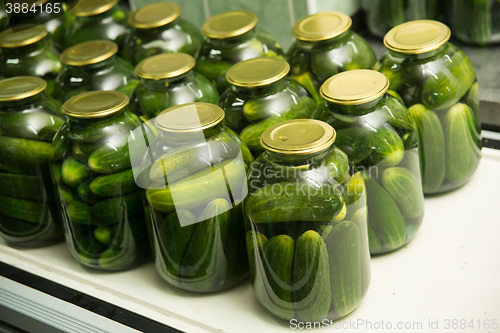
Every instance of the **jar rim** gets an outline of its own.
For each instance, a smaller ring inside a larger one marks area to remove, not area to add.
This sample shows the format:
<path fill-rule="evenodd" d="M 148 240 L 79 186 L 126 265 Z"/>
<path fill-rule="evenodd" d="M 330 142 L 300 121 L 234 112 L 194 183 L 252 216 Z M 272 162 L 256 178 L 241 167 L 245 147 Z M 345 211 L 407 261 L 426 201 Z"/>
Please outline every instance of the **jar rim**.
<path fill-rule="evenodd" d="M 348 31 L 352 24 L 352 19 L 346 14 L 339 12 L 329 11 L 331 12 L 323 12 L 310 15 L 303 18 L 296 22 L 292 29 L 292 35 L 298 40 L 311 42 L 322 41 L 334 38 Z"/>
<path fill-rule="evenodd" d="M 201 102 L 194 102 L 171 107 L 165 110 L 158 115 L 155 120 L 155 124 L 158 129 L 165 132 L 178 133 L 194 133 L 213 128 L 220 124 L 224 118 L 225 114 L 222 108 L 214 104 Z"/>
<path fill-rule="evenodd" d="M 250 11 L 240 10 L 233 11 L 228 11 L 213 16 L 206 21 L 203 25 L 201 31 L 204 36 L 215 39 L 223 39 L 240 36 L 250 31 L 257 25 L 258 19 L 256 15 Z"/>
<path fill-rule="evenodd" d="M 269 85 L 283 79 L 289 73 L 290 67 L 287 61 L 276 57 L 260 57 L 242 61 L 235 64 L 226 72 L 226 78 L 229 84 L 236 86 L 248 88 L 259 87 Z"/>
<path fill-rule="evenodd" d="M 180 16 L 181 12 L 181 7 L 175 3 L 169 2 L 161 2 L 157 3 L 153 3 L 142 7 L 132 12 L 129 18 L 129 24 L 133 27 L 139 29 L 149 29 L 164 26 L 172 22 Z"/>
<path fill-rule="evenodd" d="M 0 102 L 19 101 L 36 95 L 42 92 L 46 89 L 47 85 L 46 81 L 41 78 L 32 76 L 19 76 L 0 80 Z"/>
<path fill-rule="evenodd" d="M 124 93 L 116 91 L 104 91 L 95 91 L 85 92 L 75 96 L 66 101 L 63 105 L 62 108 L 64 114 L 71 118 L 86 119 L 92 119 L 105 117 L 116 113 L 125 108 L 129 103 L 129 99 Z"/>
<path fill-rule="evenodd" d="M 75 66 L 85 66 L 101 62 L 110 58 L 118 52 L 118 45 L 114 42 L 107 40 L 93 40 L 84 42 L 71 46 L 64 51 L 61 56 L 61 62 L 66 65 Z"/>

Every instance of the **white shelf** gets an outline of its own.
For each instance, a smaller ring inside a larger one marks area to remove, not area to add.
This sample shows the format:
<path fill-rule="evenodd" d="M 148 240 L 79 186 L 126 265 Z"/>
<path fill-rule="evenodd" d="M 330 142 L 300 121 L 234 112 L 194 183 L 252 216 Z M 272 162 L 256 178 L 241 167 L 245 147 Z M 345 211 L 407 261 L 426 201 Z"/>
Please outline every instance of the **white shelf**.
<path fill-rule="evenodd" d="M 394 331 L 423 332 L 500 332 L 500 327 L 485 328 L 486 320 L 500 322 L 500 213 L 500 151 L 485 148 L 479 168 L 471 181 L 461 189 L 447 194 L 426 199 L 426 214 L 421 228 L 412 242 L 397 252 L 372 258 L 372 282 L 364 301 L 356 311 L 338 322 L 336 328 L 343 326 L 342 332 L 381 332 L 391 324 Z M 179 291 L 168 285 L 157 275 L 152 262 L 132 270 L 118 273 L 102 273 L 85 269 L 72 259 L 64 244 L 60 244 L 39 249 L 13 249 L 0 242 L 0 261 L 101 299 L 152 319 L 187 332 L 290 332 L 290 323 L 277 320 L 261 307 L 255 298 L 248 280 L 241 285 L 228 291 L 210 295 L 197 295 Z M 437 321 L 440 326 L 436 329 L 430 328 L 428 323 Z M 467 325 L 474 324 L 460 329 L 460 320 L 466 320 Z M 419 326 L 397 328 L 398 323 Z M 452 326 L 454 318 L 458 320 L 458 327 Z M 450 328 L 445 327 L 449 319 Z"/>

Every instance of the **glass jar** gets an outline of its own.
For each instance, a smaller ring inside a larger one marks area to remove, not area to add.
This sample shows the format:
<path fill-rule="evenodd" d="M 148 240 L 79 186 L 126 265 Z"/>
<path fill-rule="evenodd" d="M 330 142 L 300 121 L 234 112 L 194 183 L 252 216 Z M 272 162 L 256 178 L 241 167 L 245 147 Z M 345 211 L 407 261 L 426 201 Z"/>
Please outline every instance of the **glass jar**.
<path fill-rule="evenodd" d="M 127 60 L 136 65 L 141 61 L 151 56 L 165 52 L 180 52 L 189 54 L 194 56 L 202 42 L 202 36 L 198 29 L 192 24 L 184 19 L 180 18 L 181 8 L 176 3 L 160 2 L 141 7 L 132 13 L 129 18 L 129 24 L 134 28 L 127 37 L 123 51 L 123 57 Z"/>
<path fill-rule="evenodd" d="M 484 0 L 480 1 L 462 0 L 452 0 L 447 3 L 447 22 L 449 22 L 454 37 L 466 43 L 475 44 L 482 46 L 490 44 L 498 44 L 500 41 L 500 2 L 495 0 Z"/>
<path fill-rule="evenodd" d="M 290 67 L 286 61 L 280 58 L 272 57 L 260 57 L 237 63 L 229 69 L 226 76 L 230 86 L 220 97 L 219 104 L 226 112 L 224 123 L 238 134 L 253 153 L 259 154 L 263 151 L 260 142 L 260 136 L 270 126 L 288 119 L 309 118 L 316 105 L 314 101 L 303 87 L 294 80 L 287 77 Z"/>
<path fill-rule="evenodd" d="M 61 56 L 61 61 L 65 66 L 55 81 L 55 90 L 53 96 L 62 102 L 85 91 L 98 90 L 117 90 L 123 92 L 128 96 L 139 82 L 134 74 L 132 65 L 117 56 L 118 48 L 117 44 L 113 42 L 104 40 L 96 40 L 81 43 L 70 47 L 63 52 Z"/>
<path fill-rule="evenodd" d="M 366 24 L 370 33 L 382 39 L 386 33 L 392 28 L 407 21 L 426 19 L 436 20 L 440 18 L 442 9 L 440 0 L 362 0 L 362 6 L 365 12 L 366 20 Z M 445 6 L 449 6 L 448 1 Z"/>
<path fill-rule="evenodd" d="M 60 72 L 62 65 L 59 60 L 59 55 L 53 46 L 52 42 L 48 36 L 47 30 L 42 26 L 37 26 L 13 32 L 10 28 L 0 34 L 0 75 L 6 77 L 23 76 L 39 76 L 47 82 L 46 95 L 52 94 L 55 76 Z"/>
<path fill-rule="evenodd" d="M 371 254 L 385 253 L 400 248 L 412 239 L 422 222 L 424 213 L 424 205 L 419 160 L 418 131 L 414 120 L 402 102 L 388 93 L 389 81 L 384 75 L 372 70 L 354 70 L 334 75 L 321 86 L 320 92 L 325 102 L 319 105 L 312 117 L 326 122 L 335 128 L 337 132 L 336 145 L 348 155 L 353 169 L 362 172 L 367 188 L 367 201 L 369 226 L 368 233 Z"/>
<path fill-rule="evenodd" d="M 204 42 L 201 46 L 196 58 L 196 70 L 212 81 L 216 83 L 218 91 L 222 93 L 228 86 L 225 76 L 226 71 L 234 64 L 241 61 L 262 56 L 283 56 L 283 52 L 280 46 L 272 36 L 256 27 L 258 20 L 256 15 L 247 11 L 228 11 L 213 16 L 203 24 L 201 31 L 205 38 Z"/>
<path fill-rule="evenodd" d="M 474 69 L 468 58 L 455 46 L 447 42 L 450 36 L 450 29 L 439 21 L 412 21 L 394 28 L 386 35 L 384 42 L 389 50 L 382 56 L 375 68 L 390 78 L 390 87 L 402 96 L 417 124 L 420 136 L 420 157 L 422 169 L 423 190 L 425 194 L 441 193 L 460 187 L 468 181 L 478 166 L 481 148 L 481 131 L 478 86 Z"/>
<path fill-rule="evenodd" d="M 145 59 L 136 66 L 135 72 L 140 79 L 140 83 L 136 87 L 131 96 L 131 103 L 134 112 L 139 115 L 144 115 L 148 118 L 156 117 L 159 113 L 172 106 L 195 102 L 200 102 L 217 103 L 219 95 L 215 87 L 210 81 L 200 74 L 193 71 L 195 64 L 195 60 L 192 56 L 182 53 L 164 53 Z"/>
<path fill-rule="evenodd" d="M 36 77 L 15 77 L 0 81 L 0 235 L 10 244 L 29 246 L 36 246 L 48 244 L 56 240 L 62 239 L 63 231 L 54 199 L 54 193 L 50 181 L 49 162 L 53 155 L 52 142 L 58 130 L 65 122 L 65 118 L 60 113 L 60 105 L 53 99 L 45 95 L 46 83 L 43 79 Z"/>
<path fill-rule="evenodd" d="M 370 258 L 368 246 L 365 186 L 363 178 L 359 172 L 349 175 L 349 161 L 347 155 L 334 145 L 336 135 L 334 129 L 324 122 L 308 119 L 296 119 L 273 125 L 262 134 L 261 141 L 264 151 L 249 168 L 248 179 L 249 194 L 245 200 L 243 209 L 246 223 L 246 238 L 251 280 L 256 297 L 264 307 L 277 317 L 286 320 L 297 319 L 303 322 L 314 322 L 326 319 L 334 320 L 343 317 L 351 312 L 358 306 L 366 292 L 370 281 Z"/>
<path fill-rule="evenodd" d="M 241 140 L 221 124 L 224 114 L 223 110 L 213 104 L 205 103 L 191 103 L 169 108 L 147 123 L 154 124 L 159 133 L 140 144 L 135 143 L 133 151 L 142 157 L 144 151 L 148 151 L 150 155 L 134 167 L 134 172 L 141 186 L 146 189 L 146 196 L 151 213 L 151 224 L 149 228 L 153 242 L 155 265 L 160 276 L 171 285 L 191 292 L 204 293 L 213 292 L 229 288 L 242 281 L 248 275 L 244 225 L 242 217 L 241 203 L 247 192 L 244 153 L 241 149 Z M 139 132 L 136 141 L 143 136 Z"/>
<path fill-rule="evenodd" d="M 142 201 L 142 192 L 135 182 L 132 169 L 127 139 L 134 129 L 141 125 L 141 120 L 127 109 L 128 99 L 123 93 L 112 91 L 93 91 L 80 94 L 68 100 L 63 106 L 63 112 L 68 118 L 68 122 L 58 133 L 54 146 L 58 147 L 54 154 L 54 161 L 51 165 L 51 176 L 57 190 L 60 203 L 60 211 L 64 221 L 66 242 L 70 251 L 76 260 L 84 266 L 105 271 L 113 271 L 131 268 L 145 259 L 149 250 L 149 245 Z"/>
<path fill-rule="evenodd" d="M 56 45 L 61 49 L 65 49 L 73 45 L 87 41 L 94 40 L 110 40 L 115 42 L 121 47 L 123 47 L 126 35 L 130 32 L 127 22 L 129 14 L 127 10 L 118 5 L 118 0 L 79 0 L 73 8 L 66 14 L 67 18 L 63 24 L 57 28 L 55 32 L 57 41 L 60 41 L 61 45 Z"/>
<path fill-rule="evenodd" d="M 304 17 L 295 24 L 292 30 L 292 34 L 296 39 L 285 56 L 291 67 L 291 76 L 305 87 L 314 98 L 318 104 L 322 102 L 319 92 L 319 88 L 323 82 L 331 76 L 346 70 L 372 68 L 376 61 L 376 57 L 371 47 L 366 40 L 350 29 L 352 21 L 349 16 L 339 12 L 324 12 Z"/>
<path fill-rule="evenodd" d="M 9 19 L 7 14 L 5 10 L 5 6 L 3 2 L 1 2 L 0 5 L 0 32 L 1 32 L 9 28 Z"/>

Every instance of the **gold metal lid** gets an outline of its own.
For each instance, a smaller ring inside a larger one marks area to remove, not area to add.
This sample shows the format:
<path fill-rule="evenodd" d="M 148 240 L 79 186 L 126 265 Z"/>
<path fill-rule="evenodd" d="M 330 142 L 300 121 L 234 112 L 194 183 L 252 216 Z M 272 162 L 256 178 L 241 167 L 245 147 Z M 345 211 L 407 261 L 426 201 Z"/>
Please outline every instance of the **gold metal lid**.
<path fill-rule="evenodd" d="M 259 57 L 235 63 L 226 73 L 227 82 L 233 85 L 247 88 L 263 86 L 271 84 L 283 78 L 288 74 L 290 67 L 286 61 L 280 58 L 272 57 Z"/>
<path fill-rule="evenodd" d="M 118 4 L 119 0 L 79 0 L 75 6 L 70 10 L 70 13 L 75 16 L 81 17 L 85 17 L 97 15 L 105 12 L 109 10 Z"/>
<path fill-rule="evenodd" d="M 387 77 L 381 73 L 371 70 L 361 69 L 343 72 L 335 75 L 326 80 L 322 85 L 320 89 L 321 96 L 327 101 L 344 105 L 356 105 L 366 103 L 377 99 L 385 94 L 389 87 L 389 81 Z"/>
<path fill-rule="evenodd" d="M 295 24 L 292 29 L 292 35 L 298 40 L 314 42 L 331 39 L 336 37 L 347 31 L 352 26 L 352 20 L 348 15 L 338 12 L 323 12 L 304 17 Z"/>
<path fill-rule="evenodd" d="M 74 45 L 66 49 L 61 56 L 61 63 L 72 66 L 84 66 L 101 62 L 115 55 L 118 51 L 118 45 L 112 41 L 104 40 L 93 40 Z"/>
<path fill-rule="evenodd" d="M 136 10 L 130 15 L 129 19 L 129 23 L 132 27 L 140 29 L 147 29 L 154 28 L 166 25 L 170 23 L 179 17 L 181 13 L 181 7 L 175 3 L 163 2 L 155 3 L 140 8 Z"/>
<path fill-rule="evenodd" d="M 10 29 L 3 31 L 0 35 L 0 47 L 7 48 L 11 48 L 20 47 L 32 44 L 37 42 L 44 38 L 48 35 L 48 32 L 44 26 L 40 25 L 41 26 L 36 26 L 14 32 Z"/>
<path fill-rule="evenodd" d="M 335 141 L 336 137 L 336 133 L 333 127 L 319 120 L 307 119 L 295 119 L 286 121 L 273 125 L 263 132 L 260 139 L 261 146 L 267 151 L 279 153 L 287 155 L 305 155 L 320 152 L 330 147 Z"/>
<path fill-rule="evenodd" d="M 240 10 L 238 11 L 228 11 L 213 16 L 204 23 L 201 30 L 202 34 L 209 38 L 222 39 L 239 36 L 249 31 L 255 27 L 258 21 L 257 16 L 251 12 Z"/>
<path fill-rule="evenodd" d="M 223 110 L 217 105 L 209 103 L 195 102 L 171 107 L 160 113 L 155 120 L 155 124 L 157 128 L 163 131 L 178 133 L 188 133 L 199 132 L 216 126 L 222 121 L 225 115 Z"/>
<path fill-rule="evenodd" d="M 415 21 L 410 21 L 399 25 L 390 30 L 384 37 L 384 43 L 387 48 L 392 51 L 408 54 L 422 54 L 437 49 L 443 45 L 449 40 L 451 33 L 449 27 L 440 22 L 431 20 L 417 20 Z"/>
<path fill-rule="evenodd" d="M 28 98 L 36 95 L 44 91 L 47 85 L 46 81 L 38 77 L 28 76 L 20 76 L 6 79 L 0 81 L 0 102 L 16 101 Z"/>
<path fill-rule="evenodd" d="M 92 91 L 88 92 L 85 92 L 71 98 L 62 105 L 63 113 L 70 117 L 75 118 L 86 119 L 99 118 L 111 115 L 121 110 L 128 105 L 129 101 L 128 97 L 123 93 L 116 91 Z"/>
<path fill-rule="evenodd" d="M 139 78 L 156 80 L 172 78 L 182 75 L 194 68 L 195 64 L 195 59 L 190 55 L 183 53 L 165 53 L 153 56 L 152 56 L 140 62 L 135 68 L 135 72 Z"/>

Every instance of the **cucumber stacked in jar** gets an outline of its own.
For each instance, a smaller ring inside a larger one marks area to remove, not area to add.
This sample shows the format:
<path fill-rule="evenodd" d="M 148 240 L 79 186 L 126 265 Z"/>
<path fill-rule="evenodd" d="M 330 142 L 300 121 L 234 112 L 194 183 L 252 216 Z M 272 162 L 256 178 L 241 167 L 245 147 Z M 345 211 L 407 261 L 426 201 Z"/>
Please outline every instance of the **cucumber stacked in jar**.
<path fill-rule="evenodd" d="M 229 288 L 240 282 L 248 273 L 247 260 L 244 243 L 245 237 L 241 203 L 247 192 L 245 161 L 240 148 L 241 142 L 236 135 L 221 125 L 224 114 L 223 110 L 215 105 L 207 103 L 192 103 L 169 108 L 159 115 L 154 121 L 159 134 L 149 140 L 149 150 L 153 163 L 134 166 L 137 175 L 146 174 L 147 189 L 146 195 L 152 217 L 149 228 L 153 242 L 156 269 L 163 279 L 174 286 L 189 291 L 203 293 L 218 291 Z"/>
<path fill-rule="evenodd" d="M 348 155 L 352 167 L 362 173 L 365 180 L 367 189 L 368 229 L 371 254 L 388 252 L 403 247 L 414 235 L 422 222 L 424 211 L 424 205 L 418 153 L 418 131 L 414 120 L 402 102 L 388 93 L 389 81 L 383 74 L 370 70 L 354 70 L 334 75 L 322 85 L 320 92 L 325 101 L 315 111 L 312 117 L 326 122 L 337 130 L 336 145 Z"/>
<path fill-rule="evenodd" d="M 260 57 L 237 63 L 230 68 L 226 76 L 231 86 L 220 98 L 219 104 L 226 112 L 225 124 L 237 133 L 253 153 L 259 154 L 263 151 L 260 145 L 260 136 L 271 125 L 290 119 L 309 118 L 315 107 L 316 103 L 299 83 L 287 77 L 290 67 L 286 61 L 280 58 Z"/>
<path fill-rule="evenodd" d="M 95 91 L 81 94 L 70 99 L 63 105 L 63 111 L 69 118 L 68 123 L 61 128 L 55 141 L 56 151 L 55 161 L 51 165 L 52 180 L 56 183 L 61 211 L 65 226 L 67 244 L 74 257 L 84 266 L 104 270 L 119 270 L 129 268 L 143 260 L 149 249 L 141 191 L 136 185 L 132 170 L 128 144 L 129 133 L 142 124 L 139 118 L 127 110 L 128 99 L 123 93 L 112 91 Z"/>
<path fill-rule="evenodd" d="M 309 119 L 299 119 L 286 121 L 272 126 L 261 135 L 261 143 L 266 151 L 251 165 L 248 175 L 249 195 L 244 203 L 247 233 L 246 240 L 250 266 L 251 280 L 255 294 L 262 305 L 277 317 L 287 320 L 296 319 L 309 322 L 340 318 L 350 313 L 358 306 L 366 292 L 370 281 L 370 260 L 367 232 L 365 184 L 360 172 L 350 175 L 348 156 L 333 144 L 335 140 L 335 130 L 326 123 Z"/>
<path fill-rule="evenodd" d="M 371 68 L 376 61 L 375 55 L 371 47 L 361 36 L 350 30 L 352 22 L 351 17 L 339 12 L 324 12 L 305 17 L 298 21 L 292 29 L 292 33 L 296 40 L 287 52 L 286 58 L 291 67 L 291 76 L 305 87 L 314 98 L 318 104 L 322 102 L 319 92 L 320 85 L 332 75 L 348 70 Z"/>
<path fill-rule="evenodd" d="M 401 25 L 393 29 L 386 35 L 384 42 L 389 50 L 382 56 L 376 68 L 390 78 L 390 87 L 401 96 L 415 119 L 419 130 L 423 189 L 426 194 L 442 193 L 460 187 L 468 181 L 478 166 L 481 147 L 481 133 L 478 86 L 474 69 L 468 58 L 452 44 L 447 42 L 450 36 L 450 29 L 443 24 L 435 21 L 413 21 Z"/>
<path fill-rule="evenodd" d="M 63 232 L 58 213 L 49 173 L 49 162 L 53 157 L 54 153 L 52 143 L 58 130 L 65 122 L 65 118 L 59 113 L 60 105 L 55 101 L 44 94 L 47 84 L 43 79 L 35 77 L 16 77 L 0 81 L 0 234 L 8 243 L 29 246 L 36 246 L 46 244 L 62 237 Z"/>

